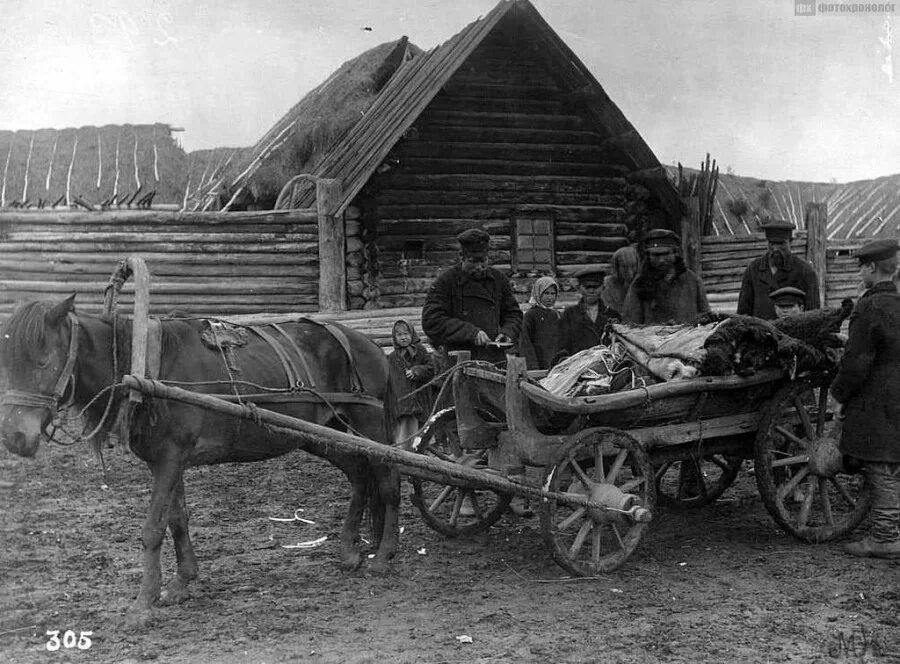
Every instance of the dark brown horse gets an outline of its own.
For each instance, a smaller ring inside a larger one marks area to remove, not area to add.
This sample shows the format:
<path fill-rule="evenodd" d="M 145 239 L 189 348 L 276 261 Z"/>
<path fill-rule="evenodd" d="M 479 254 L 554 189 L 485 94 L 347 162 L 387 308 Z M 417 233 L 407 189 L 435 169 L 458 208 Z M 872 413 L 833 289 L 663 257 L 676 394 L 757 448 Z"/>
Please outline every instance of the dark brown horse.
<path fill-rule="evenodd" d="M 341 566 L 353 570 L 363 559 L 357 547 L 359 524 L 366 505 L 371 512 L 377 551 L 371 565 L 382 570 L 396 551 L 398 532 L 399 476 L 395 470 L 362 456 L 346 454 L 275 433 L 253 422 L 229 417 L 175 401 L 144 397 L 131 416 L 130 447 L 152 470 L 153 484 L 149 511 L 142 530 L 143 578 L 139 595 L 126 616 L 130 626 L 147 624 L 153 604 L 184 601 L 189 582 L 197 576 L 197 563 L 189 535 L 182 471 L 191 465 L 264 460 L 301 448 L 333 463 L 345 473 L 354 488 L 341 535 Z M 323 325 L 303 319 L 267 327 L 282 343 L 273 345 L 267 334 L 245 330 L 242 344 L 226 352 L 203 343 L 200 330 L 207 322 L 189 319 L 161 320 L 159 380 L 202 392 L 239 394 L 277 394 L 280 398 L 264 398 L 260 406 L 312 422 L 351 430 L 379 442 L 390 442 L 392 400 L 388 384 L 389 367 L 383 351 L 363 334 L 339 326 L 336 334 Z M 125 389 L 103 390 L 118 383 L 130 367 L 132 321 L 74 313 L 73 296 L 60 303 L 32 302 L 19 307 L 0 333 L 0 368 L 7 388 L 0 413 L 0 436 L 8 450 L 26 457 L 33 456 L 58 407 L 67 404 L 84 411 L 88 426 L 109 430 L 120 403 L 128 398 Z M 178 571 L 161 594 L 159 550 L 167 527 L 173 536 Z M 296 389 L 291 393 L 279 392 L 290 376 Z M 114 393 L 113 407 L 107 409 L 107 394 Z"/>

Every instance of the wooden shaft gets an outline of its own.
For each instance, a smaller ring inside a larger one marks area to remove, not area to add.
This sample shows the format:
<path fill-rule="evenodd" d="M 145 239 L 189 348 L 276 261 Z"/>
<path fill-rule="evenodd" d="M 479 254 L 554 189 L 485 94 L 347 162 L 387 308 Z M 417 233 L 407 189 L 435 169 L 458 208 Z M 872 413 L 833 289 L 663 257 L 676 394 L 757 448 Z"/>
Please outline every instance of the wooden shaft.
<path fill-rule="evenodd" d="M 310 422 L 262 408 L 250 409 L 212 396 L 165 385 L 161 382 L 126 374 L 123 379 L 125 385 L 153 397 L 174 400 L 239 418 L 262 422 L 279 433 L 307 442 L 325 446 L 352 454 L 360 454 L 380 462 L 397 465 L 403 474 L 432 480 L 437 477 L 444 483 L 542 499 L 553 499 L 560 503 L 605 511 L 609 506 L 573 494 L 547 491 L 537 487 L 514 482 L 493 471 L 478 470 L 373 441 L 362 437 L 338 431 Z"/>

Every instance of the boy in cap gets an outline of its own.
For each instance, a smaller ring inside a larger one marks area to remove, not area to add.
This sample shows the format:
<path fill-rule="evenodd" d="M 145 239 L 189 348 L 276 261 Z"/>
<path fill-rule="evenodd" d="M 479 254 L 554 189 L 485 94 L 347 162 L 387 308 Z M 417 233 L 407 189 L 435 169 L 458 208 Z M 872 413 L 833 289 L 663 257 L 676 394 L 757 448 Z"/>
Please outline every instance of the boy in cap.
<path fill-rule="evenodd" d="M 605 276 L 604 271 L 594 268 L 584 268 L 577 273 L 578 286 L 581 297 L 577 303 L 566 307 L 560 318 L 559 325 L 557 362 L 562 358 L 597 345 L 601 343 L 601 336 L 608 321 L 618 318 L 618 314 L 604 305 L 600 298 Z"/>
<path fill-rule="evenodd" d="M 695 273 L 687 269 L 680 254 L 680 237 L 673 232 L 663 229 L 654 229 L 646 234 L 643 242 L 645 258 L 638 274 L 632 283 L 626 296 L 622 315 L 625 322 L 643 324 L 694 323 L 701 316 L 709 312 L 709 306 L 703 285 Z"/>
<path fill-rule="evenodd" d="M 497 363 L 505 361 L 506 349 L 490 344 L 511 345 L 517 340 L 522 324 L 523 315 L 506 276 L 488 265 L 489 234 L 480 229 L 469 229 L 456 236 L 460 246 L 460 263 L 444 271 L 434 281 L 427 295 L 422 314 L 422 327 L 434 347 L 443 353 L 455 350 L 469 350 L 472 358 Z"/>
<path fill-rule="evenodd" d="M 808 262 L 793 255 L 790 248 L 790 243 L 794 226 L 784 221 L 772 221 L 762 226 L 768 245 L 767 253 L 752 261 L 745 270 L 742 281 L 737 310 L 737 314 L 750 315 L 769 320 L 776 318 L 776 310 L 771 298 L 771 293 L 788 286 L 801 290 L 805 293 L 804 310 L 819 309 L 819 291 L 817 278 L 814 270 Z"/>
<path fill-rule="evenodd" d="M 806 293 L 800 289 L 790 286 L 778 289 L 770 294 L 770 298 L 775 308 L 776 318 L 781 318 L 802 313 L 805 309 Z"/>
<path fill-rule="evenodd" d="M 872 490 L 871 528 L 868 536 L 846 545 L 844 550 L 853 555 L 900 559 L 900 439 L 897 435 L 900 425 L 900 297 L 893 279 L 898 267 L 896 240 L 877 240 L 862 247 L 856 253 L 860 266 L 860 276 L 867 289 L 858 302 L 850 318 L 849 337 L 838 373 L 830 389 L 836 403 L 835 415 L 844 419 L 840 446 L 842 453 L 860 460 L 865 477 Z"/>

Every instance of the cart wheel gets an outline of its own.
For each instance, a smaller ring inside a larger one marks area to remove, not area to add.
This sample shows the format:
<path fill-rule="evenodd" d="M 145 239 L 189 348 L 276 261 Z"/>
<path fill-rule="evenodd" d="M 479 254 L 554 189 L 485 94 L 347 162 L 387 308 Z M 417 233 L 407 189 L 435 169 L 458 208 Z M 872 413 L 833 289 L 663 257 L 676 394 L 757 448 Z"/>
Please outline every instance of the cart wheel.
<path fill-rule="evenodd" d="M 647 455 L 638 441 L 623 431 L 611 428 L 598 428 L 581 432 L 564 445 L 545 468 L 543 483 L 549 490 L 583 496 L 609 504 L 619 502 L 621 509 L 596 512 L 552 498 L 547 499 L 541 503 L 541 524 L 544 538 L 555 561 L 574 575 L 588 576 L 611 571 L 621 566 L 635 549 L 647 525 L 647 521 L 637 522 L 621 511 L 633 507 L 642 507 L 652 511 L 655 503 L 654 474 Z"/>
<path fill-rule="evenodd" d="M 689 509 L 713 503 L 733 484 L 740 470 L 743 460 L 743 455 L 713 454 L 697 458 L 692 457 L 677 461 L 665 463 L 655 469 L 657 499 L 660 505 L 664 505 L 673 509 Z"/>
<path fill-rule="evenodd" d="M 813 388 L 808 383 L 788 384 L 776 393 L 762 418 L 756 441 L 755 470 L 757 485 L 764 503 L 776 522 L 795 537 L 806 542 L 824 542 L 843 536 L 860 524 L 870 509 L 871 495 L 862 475 L 850 474 L 844 471 L 837 448 L 838 440 L 828 435 L 827 386 Z"/>
<path fill-rule="evenodd" d="M 449 537 L 471 535 L 484 531 L 500 519 L 508 507 L 512 496 L 487 490 L 468 488 L 412 477 L 411 481 L 414 492 L 412 500 L 420 511 L 425 522 L 435 530 Z M 477 469 L 488 470 L 487 450 L 468 451 L 460 449 L 456 420 L 456 411 L 454 407 L 445 411 L 422 432 L 418 452 Z"/>

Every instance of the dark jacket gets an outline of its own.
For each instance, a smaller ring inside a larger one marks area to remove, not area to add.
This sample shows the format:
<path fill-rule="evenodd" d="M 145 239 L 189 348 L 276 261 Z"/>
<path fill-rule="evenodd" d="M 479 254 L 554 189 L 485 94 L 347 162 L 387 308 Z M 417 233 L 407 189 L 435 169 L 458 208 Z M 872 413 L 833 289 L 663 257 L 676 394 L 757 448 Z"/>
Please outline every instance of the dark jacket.
<path fill-rule="evenodd" d="M 582 300 L 577 303 L 566 308 L 561 315 L 559 323 L 559 354 L 571 355 L 601 343 L 601 336 L 608 322 L 612 320 L 618 320 L 618 314 L 600 303 L 597 318 L 593 322 L 587 314 Z"/>
<path fill-rule="evenodd" d="M 785 269 L 777 270 L 773 275 L 769 265 L 768 255 L 766 254 L 751 262 L 745 270 L 738 301 L 737 313 L 770 320 L 777 318 L 774 306 L 769 296 L 771 292 L 787 286 L 801 289 L 806 293 L 805 310 L 819 309 L 819 294 L 817 277 L 811 265 L 802 259 L 792 255 Z"/>
<path fill-rule="evenodd" d="M 532 306 L 524 315 L 522 329 L 519 341 L 519 352 L 526 360 L 528 370 L 549 369 L 552 360 L 557 353 L 560 315 L 556 310 L 538 306 Z"/>
<path fill-rule="evenodd" d="M 693 323 L 703 314 L 710 311 L 704 287 L 696 274 L 689 270 L 683 270 L 668 285 L 666 292 L 651 299 L 639 299 L 639 279 L 633 281 L 626 296 L 622 318 L 626 323 L 647 324 Z"/>
<path fill-rule="evenodd" d="M 838 373 L 830 389 L 834 398 L 845 405 L 845 418 L 842 429 L 841 449 L 844 453 L 866 461 L 900 463 L 900 344 L 900 295 L 892 282 L 880 282 L 867 291 L 860 299 L 850 317 L 849 338 Z"/>
<path fill-rule="evenodd" d="M 475 347 L 474 341 L 479 329 L 483 330 L 492 341 L 501 331 L 515 342 L 518 338 L 522 323 L 523 315 L 506 276 L 494 268 L 488 267 L 484 279 L 475 280 L 458 265 L 441 273 L 434 281 L 426 297 L 422 312 L 422 327 L 435 349 L 443 345 L 447 351 L 468 350 L 472 352 L 472 359 L 480 359 L 497 363 L 505 360 L 505 351 L 495 348 Z"/>
<path fill-rule="evenodd" d="M 424 385 L 434 376 L 434 365 L 430 355 L 424 346 L 416 342 L 407 349 L 396 348 L 388 357 L 390 368 L 390 378 L 397 400 L 397 415 L 414 415 L 422 422 L 430 415 L 433 402 L 431 389 L 422 390 L 408 398 L 403 398 Z M 413 379 L 406 378 L 406 369 L 411 370 L 414 375 Z"/>

